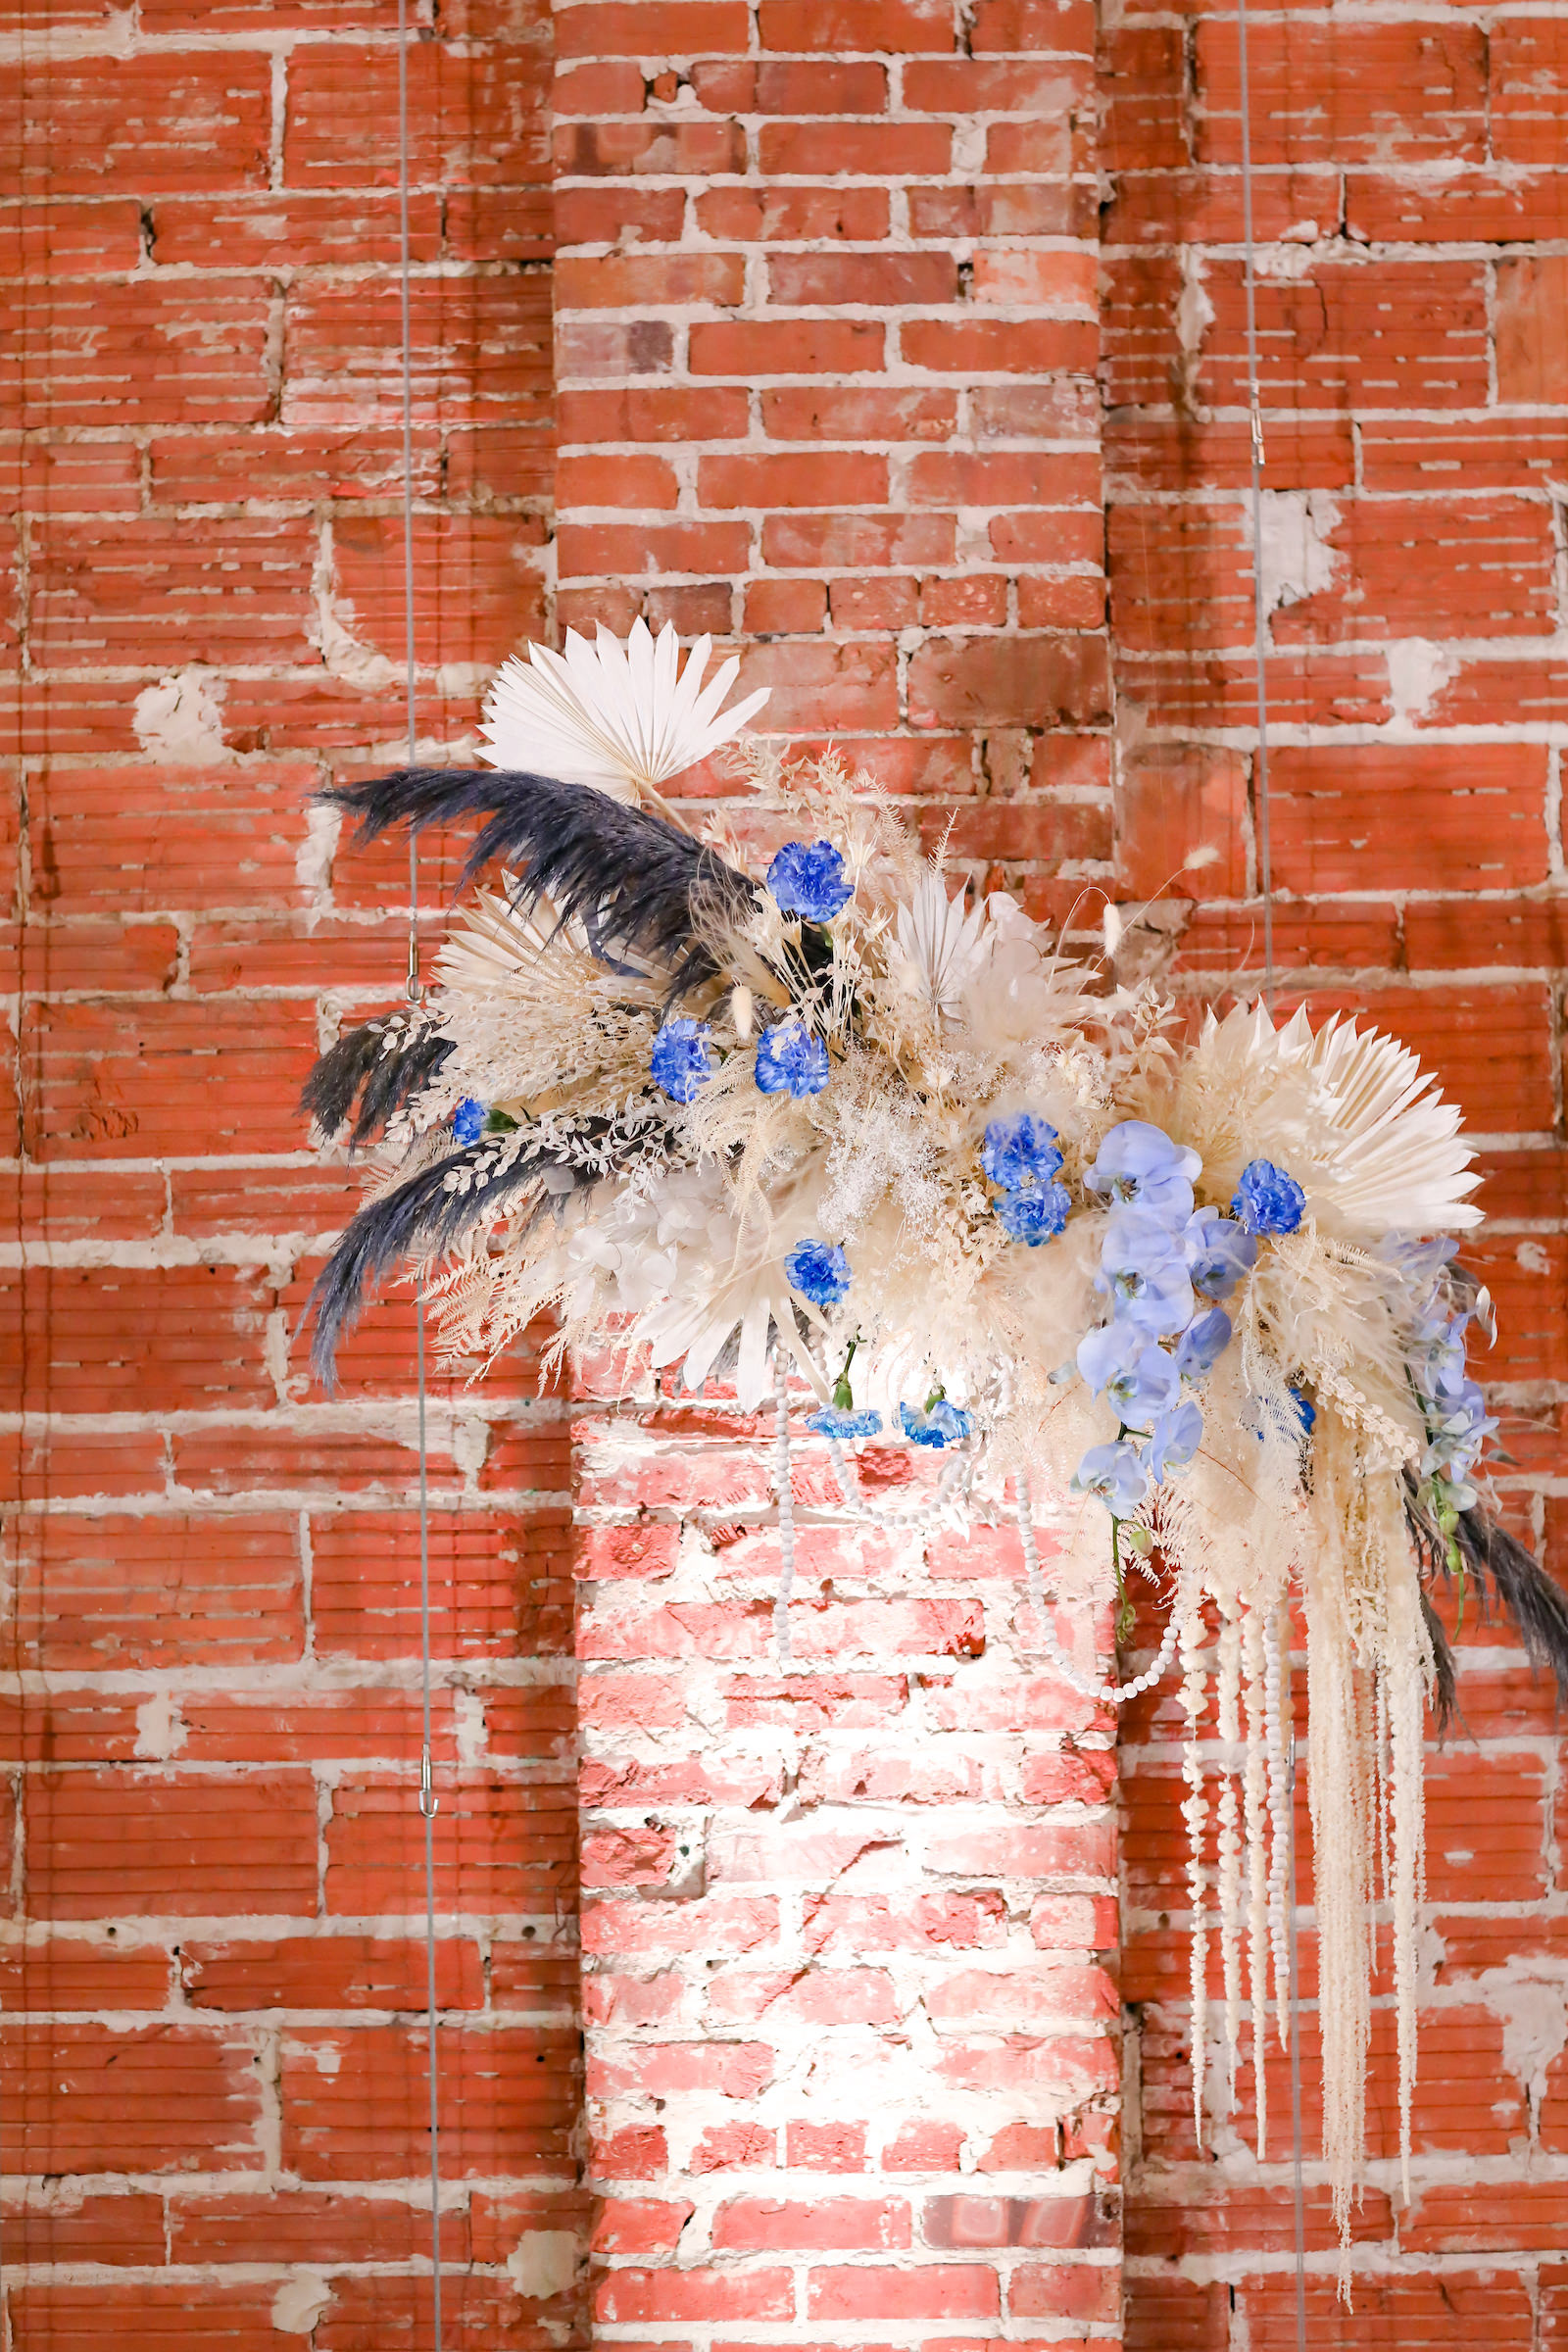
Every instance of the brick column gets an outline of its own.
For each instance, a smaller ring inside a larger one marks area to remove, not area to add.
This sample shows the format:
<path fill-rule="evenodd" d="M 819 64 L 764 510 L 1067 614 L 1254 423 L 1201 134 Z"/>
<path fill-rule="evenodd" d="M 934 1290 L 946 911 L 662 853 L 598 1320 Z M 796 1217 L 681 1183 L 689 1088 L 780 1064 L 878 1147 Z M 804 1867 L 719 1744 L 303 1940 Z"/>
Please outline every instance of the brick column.
<path fill-rule="evenodd" d="M 715 1398 L 664 1402 L 646 1391 L 630 1413 L 584 1406 L 579 1426 L 589 2138 L 602 2217 L 597 2327 L 608 2340 L 1021 2336 L 1118 2333 L 1114 1989 L 1094 1956 L 1113 1942 L 1112 1726 L 1038 1668 L 1013 1535 L 895 1541 L 846 1523 L 811 1439 L 797 1465 L 801 1538 L 791 1672 L 773 1663 L 770 1432 Z M 635 0 L 557 9 L 558 619 L 624 627 L 639 612 L 734 643 L 776 729 L 843 741 L 935 828 L 957 808 L 957 855 L 1046 911 L 1109 868 L 1108 715 L 1099 477 L 1090 11 L 979 1 L 960 40 L 951 0 Z"/>

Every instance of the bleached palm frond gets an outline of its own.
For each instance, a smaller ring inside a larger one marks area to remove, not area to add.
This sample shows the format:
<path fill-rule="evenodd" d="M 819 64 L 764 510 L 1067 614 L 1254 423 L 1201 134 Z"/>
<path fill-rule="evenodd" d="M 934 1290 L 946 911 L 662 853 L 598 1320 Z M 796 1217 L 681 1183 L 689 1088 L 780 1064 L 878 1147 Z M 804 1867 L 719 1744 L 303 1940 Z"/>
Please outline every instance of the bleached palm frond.
<path fill-rule="evenodd" d="M 1373 1237 L 1395 1230 L 1415 1234 L 1450 1233 L 1479 1223 L 1483 1212 L 1467 1199 L 1481 1181 L 1471 1170 L 1473 1152 L 1460 1136 L 1460 1110 L 1438 1092 L 1434 1074 L 1423 1072 L 1413 1053 L 1386 1034 L 1359 1030 L 1353 1018 L 1336 1014 L 1303 1049 L 1289 1029 L 1281 1042 L 1300 1055 L 1313 1087 L 1308 1128 L 1312 1190 L 1344 1228 Z"/>
<path fill-rule="evenodd" d="M 1450 1233 L 1479 1223 L 1481 1212 L 1466 1199 L 1480 1180 L 1469 1172 L 1473 1153 L 1460 1137 L 1460 1115 L 1406 1047 L 1346 1015 L 1334 1014 L 1315 1034 L 1303 1008 L 1278 1029 L 1261 1004 L 1234 1008 L 1222 1021 L 1210 1016 L 1171 1081 L 1172 1129 L 1201 1153 L 1207 1193 L 1223 1201 L 1246 1160 L 1261 1155 L 1290 1168 L 1305 1192 L 1308 1211 L 1326 1233 L 1371 1243 L 1394 1231 L 1415 1234 Z"/>
<path fill-rule="evenodd" d="M 928 872 L 911 900 L 896 908 L 900 981 L 938 1011 L 950 1015 L 959 1010 L 963 990 L 978 963 L 985 918 L 984 906 L 968 912 L 961 893 L 951 901 L 940 874 Z"/>
<path fill-rule="evenodd" d="M 667 622 L 656 638 L 639 618 L 623 646 L 601 622 L 595 644 L 568 628 L 563 654 L 533 642 L 526 657 L 505 662 L 488 691 L 481 732 L 495 765 L 522 769 L 592 787 L 616 799 L 633 802 L 699 762 L 733 737 L 768 699 L 764 688 L 720 711 L 740 668 L 737 657 L 724 662 L 705 688 L 702 683 L 712 646 L 706 634 L 693 645 L 682 667 L 674 627 Z"/>

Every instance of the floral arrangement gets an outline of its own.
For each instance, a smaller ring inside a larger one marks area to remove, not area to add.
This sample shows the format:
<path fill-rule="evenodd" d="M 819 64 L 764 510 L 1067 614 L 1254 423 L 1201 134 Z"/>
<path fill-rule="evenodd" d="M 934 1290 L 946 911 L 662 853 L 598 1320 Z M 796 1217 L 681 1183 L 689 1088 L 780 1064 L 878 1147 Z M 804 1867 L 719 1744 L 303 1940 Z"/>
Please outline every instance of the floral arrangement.
<path fill-rule="evenodd" d="M 1037 1580 L 1032 1487 L 1074 1496 L 1072 1544 L 1102 1550 L 1122 1600 L 1137 1575 L 1167 1608 L 1161 1649 L 1144 1673 L 1110 1690 L 1083 1678 L 1037 1614 L 1059 1669 L 1095 1696 L 1117 1701 L 1179 1665 L 1185 1717 L 1196 2109 L 1203 2119 L 1204 1906 L 1217 1897 L 1228 2049 L 1239 2047 L 1246 1952 L 1261 2152 L 1267 1981 L 1286 2019 L 1292 1603 L 1304 1626 L 1325 2081 L 1325 2148 L 1343 2230 L 1361 2161 L 1374 1903 L 1392 1917 L 1404 2145 L 1415 2059 L 1415 1935 L 1422 1888 L 1422 1707 L 1451 1699 L 1452 1664 L 1428 1590 L 1443 1576 L 1494 1586 L 1558 1671 L 1568 1659 L 1568 1610 L 1538 1568 L 1480 1512 L 1477 1469 L 1493 1427 L 1466 1357 L 1492 1307 L 1457 1264 L 1455 1235 L 1479 1222 L 1459 1119 L 1401 1045 L 1340 1016 L 1313 1027 L 1242 1003 L 1191 1032 L 1165 996 L 1074 961 L 1004 893 L 978 900 L 910 838 L 884 795 L 832 752 L 794 758 L 739 731 L 761 698 L 722 710 L 735 663 L 702 689 L 709 652 L 636 626 L 625 646 L 607 634 L 506 665 L 486 709 L 491 769 L 409 770 L 329 794 L 370 839 L 393 826 L 482 817 L 465 880 L 496 868 L 438 956 L 429 994 L 344 1036 L 318 1063 L 306 1099 L 323 1128 L 383 1149 L 371 1192 L 317 1285 L 316 1356 L 323 1377 L 369 1282 L 411 1268 L 439 1301 L 447 1357 L 474 1370 L 548 1310 L 557 1355 L 595 1339 L 635 1346 L 690 1389 L 720 1375 L 747 1407 L 774 1397 L 788 1575 L 790 1378 L 812 1394 L 803 1427 L 827 1446 L 852 1505 L 860 1503 L 851 1448 L 898 1442 L 944 1456 L 941 1503 L 1012 1502 Z M 756 858 L 718 822 L 702 837 L 669 813 L 660 786 L 728 744 Z M 1209 1788 L 1198 1742 L 1215 1656 L 1215 1729 L 1243 1759 Z"/>

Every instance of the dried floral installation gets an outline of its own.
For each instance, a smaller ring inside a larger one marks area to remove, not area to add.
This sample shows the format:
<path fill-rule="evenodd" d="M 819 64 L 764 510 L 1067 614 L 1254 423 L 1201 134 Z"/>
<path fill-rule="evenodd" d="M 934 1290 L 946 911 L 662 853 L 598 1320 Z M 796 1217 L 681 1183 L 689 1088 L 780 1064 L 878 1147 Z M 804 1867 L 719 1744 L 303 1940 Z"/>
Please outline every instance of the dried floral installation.
<path fill-rule="evenodd" d="M 1465 1361 L 1471 1330 L 1492 1334 L 1491 1302 L 1456 1263 L 1456 1233 L 1480 1221 L 1458 1118 L 1400 1044 L 1338 1015 L 1318 1027 L 1243 1003 L 1191 1033 L 1167 998 L 1072 960 L 1004 893 L 975 900 L 910 838 L 883 794 L 832 752 L 797 758 L 740 732 L 762 696 L 722 710 L 735 663 L 702 687 L 709 652 L 637 625 L 624 645 L 605 632 L 505 666 L 486 707 L 490 769 L 407 770 L 329 793 L 369 841 L 392 827 L 481 818 L 464 883 L 494 869 L 440 954 L 429 995 L 342 1036 L 311 1077 L 305 1101 L 323 1131 L 380 1147 L 373 1187 L 316 1286 L 316 1363 L 324 1380 L 368 1285 L 403 1269 L 440 1299 L 447 1359 L 475 1371 L 548 1309 L 557 1356 L 594 1339 L 638 1348 L 691 1389 L 716 1374 L 776 1414 L 784 1655 L 792 1528 L 789 1375 L 815 1394 L 804 1426 L 827 1445 L 851 1503 L 859 1496 L 848 1448 L 889 1437 L 944 1455 L 942 1506 L 1012 1494 L 1032 1581 L 1039 1579 L 1030 1484 L 1082 1497 L 1071 1544 L 1106 1554 L 1123 1603 L 1128 1576 L 1145 1579 L 1166 1609 L 1166 1637 L 1146 1671 L 1111 1689 L 1081 1673 L 1037 1613 L 1055 1665 L 1080 1690 L 1113 1703 L 1178 1668 L 1185 1715 L 1195 2114 L 1203 2132 L 1207 1905 L 1216 1900 L 1231 2065 L 1249 1986 L 1260 2156 L 1268 1980 L 1285 2033 L 1293 1607 L 1304 1629 L 1326 2158 L 1343 2243 L 1362 2164 L 1374 1927 L 1391 1926 L 1405 2162 L 1415 2063 L 1415 1944 L 1423 1887 L 1422 1711 L 1452 1707 L 1453 1664 L 1429 1593 L 1446 1577 L 1499 1597 L 1568 1690 L 1568 1604 L 1483 1510 L 1475 1479 L 1492 1423 Z M 671 814 L 660 788 L 726 744 L 751 826 L 782 841 L 761 871 L 716 826 L 706 839 Z M 1215 1658 L 1213 1728 L 1233 1759 L 1211 1788 L 1200 1746 Z"/>

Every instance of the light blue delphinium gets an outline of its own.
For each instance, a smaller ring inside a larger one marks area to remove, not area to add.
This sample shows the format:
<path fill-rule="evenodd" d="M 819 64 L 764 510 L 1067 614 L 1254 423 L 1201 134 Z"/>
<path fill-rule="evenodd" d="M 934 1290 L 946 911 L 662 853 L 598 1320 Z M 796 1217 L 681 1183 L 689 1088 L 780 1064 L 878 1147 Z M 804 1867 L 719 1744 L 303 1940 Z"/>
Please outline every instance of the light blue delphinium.
<path fill-rule="evenodd" d="M 1259 1235 L 1288 1235 L 1298 1230 L 1304 1214 L 1305 1197 L 1299 1185 L 1285 1171 L 1267 1159 L 1252 1159 L 1243 1170 L 1231 1205 L 1249 1233 Z"/>
<path fill-rule="evenodd" d="M 973 1430 L 973 1417 L 966 1409 L 955 1406 L 944 1397 L 932 1399 L 923 1410 L 902 1401 L 899 1408 L 900 1422 L 906 1436 L 915 1445 L 940 1449 L 969 1437 Z"/>
<path fill-rule="evenodd" d="M 1200 1378 L 1209 1372 L 1229 1345 L 1233 1329 L 1230 1317 L 1217 1306 L 1196 1317 L 1179 1339 L 1175 1352 L 1177 1370 L 1189 1379 Z"/>
<path fill-rule="evenodd" d="M 711 1075 L 715 1064 L 709 1043 L 710 1033 L 708 1024 L 693 1019 L 681 1017 L 666 1020 L 655 1038 L 651 1058 L 652 1075 L 665 1096 L 679 1103 L 690 1103 Z"/>
<path fill-rule="evenodd" d="M 1440 1404 L 1460 1395 L 1467 1383 L 1467 1363 L 1464 1337 L 1465 1323 L 1462 1318 L 1453 1318 L 1411 1360 L 1410 1369 L 1419 1393 L 1426 1401 Z"/>
<path fill-rule="evenodd" d="M 787 844 L 776 854 L 767 870 L 766 886 L 782 911 L 815 921 L 829 921 L 853 896 L 853 885 L 845 879 L 842 855 L 829 841 L 819 840 L 813 844 L 795 842 Z"/>
<path fill-rule="evenodd" d="M 1155 1485 L 1162 1484 L 1166 1476 L 1189 1465 L 1196 1456 L 1202 1438 L 1203 1420 L 1199 1406 L 1189 1397 L 1162 1414 L 1156 1422 L 1143 1458 Z"/>
<path fill-rule="evenodd" d="M 836 1304 L 847 1295 L 851 1284 L 851 1271 L 845 1250 L 811 1238 L 795 1245 L 785 1259 L 785 1271 L 791 1286 L 818 1307 Z"/>
<path fill-rule="evenodd" d="M 453 1121 L 453 1141 L 459 1148 L 467 1148 L 477 1141 L 483 1132 L 487 1115 L 485 1106 L 474 1098 L 466 1098 L 458 1104 Z"/>
<path fill-rule="evenodd" d="M 1135 1207 L 1114 1210 L 1107 1222 L 1096 1289 L 1111 1294 L 1114 1313 L 1153 1336 L 1173 1335 L 1185 1329 L 1192 1318 L 1195 1301 L 1181 1240 L 1158 1216 Z"/>
<path fill-rule="evenodd" d="M 1150 1483 L 1149 1472 L 1136 1446 L 1123 1438 L 1089 1448 L 1083 1456 L 1070 1483 L 1073 1492 L 1099 1496 L 1118 1521 L 1131 1516 L 1146 1499 Z"/>
<path fill-rule="evenodd" d="M 1171 1355 L 1127 1321 L 1116 1321 L 1087 1334 L 1077 1348 L 1077 1363 L 1087 1383 L 1098 1394 L 1103 1394 L 1115 1406 L 1124 1424 L 1133 1429 L 1148 1430 L 1156 1417 L 1175 1401 L 1180 1392 L 1179 1374 Z"/>
<path fill-rule="evenodd" d="M 1243 1225 L 1214 1208 L 1200 1208 L 1188 1220 L 1184 1237 L 1185 1252 L 1194 1289 L 1205 1298 L 1218 1300 L 1228 1297 L 1240 1281 L 1255 1267 L 1258 1251 L 1257 1240 Z"/>
<path fill-rule="evenodd" d="M 798 1100 L 823 1092 L 829 1080 L 829 1058 L 824 1045 L 798 1016 L 768 1027 L 759 1040 L 756 1055 L 756 1082 L 759 1090 L 767 1095 L 786 1093 Z"/>
<path fill-rule="evenodd" d="M 1035 1248 L 1062 1233 L 1072 1204 L 1066 1188 L 1055 1181 L 1004 1194 L 992 1205 L 1007 1236 Z"/>
<path fill-rule="evenodd" d="M 983 1169 L 992 1182 L 1009 1192 L 1045 1186 L 1064 1164 L 1056 1130 L 1044 1120 L 1026 1111 L 987 1123 L 981 1156 Z"/>
<path fill-rule="evenodd" d="M 1200 1155 L 1189 1148 L 1177 1146 L 1164 1132 L 1149 1122 L 1129 1119 L 1111 1128 L 1102 1139 L 1095 1161 L 1085 1177 L 1086 1187 L 1110 1202 L 1139 1207 L 1173 1225 L 1182 1225 L 1193 1212 L 1193 1182 L 1202 1167 Z"/>
<path fill-rule="evenodd" d="M 835 1403 L 820 1408 L 807 1417 L 806 1427 L 817 1434 L 842 1441 L 876 1436 L 882 1431 L 883 1423 L 881 1413 L 873 1408 L 847 1409 Z"/>
<path fill-rule="evenodd" d="M 1458 1396 L 1448 1400 L 1441 1419 L 1429 1423 L 1429 1443 L 1422 1464 L 1422 1476 L 1440 1475 L 1452 1484 L 1467 1485 L 1488 1437 L 1494 1434 L 1498 1424 L 1487 1414 L 1485 1396 L 1478 1384 L 1467 1380 Z"/>

